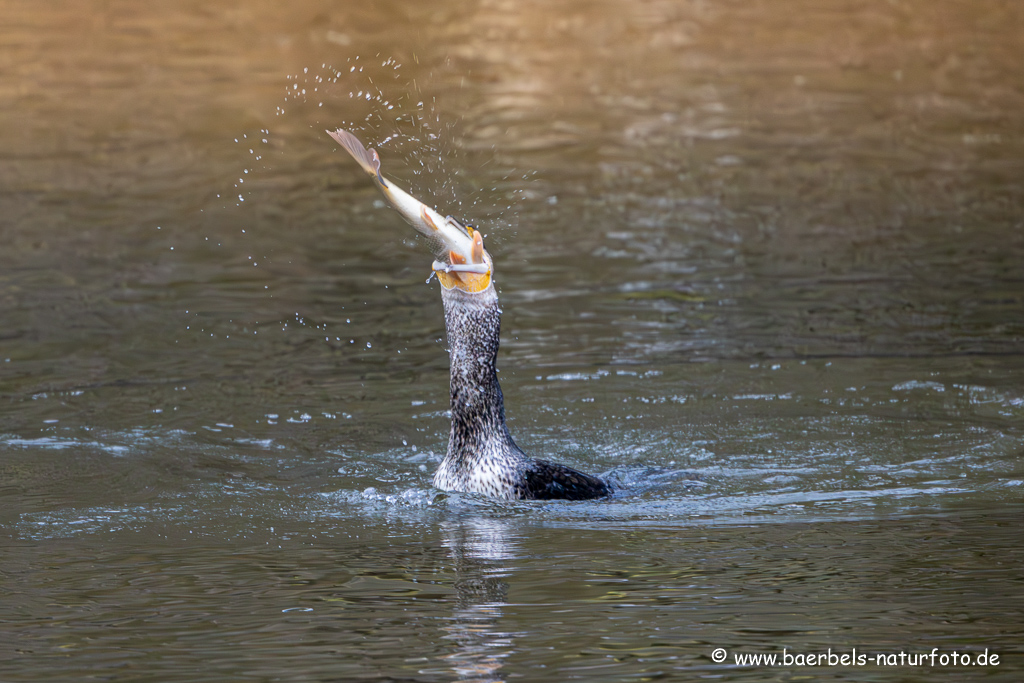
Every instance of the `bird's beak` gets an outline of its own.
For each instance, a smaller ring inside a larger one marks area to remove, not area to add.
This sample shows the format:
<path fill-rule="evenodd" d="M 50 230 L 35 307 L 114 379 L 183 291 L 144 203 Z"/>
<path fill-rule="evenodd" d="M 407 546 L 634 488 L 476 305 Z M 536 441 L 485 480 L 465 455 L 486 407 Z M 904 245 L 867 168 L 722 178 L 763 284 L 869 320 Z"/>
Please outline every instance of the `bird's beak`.
<path fill-rule="evenodd" d="M 471 233 L 472 243 L 468 260 L 462 255 L 453 250 L 449 252 L 450 266 L 435 261 L 434 269 L 440 282 L 445 289 L 451 289 L 456 288 L 468 293 L 474 293 L 484 291 L 492 282 L 493 261 L 484 248 L 482 234 L 470 226 L 466 228 Z"/>

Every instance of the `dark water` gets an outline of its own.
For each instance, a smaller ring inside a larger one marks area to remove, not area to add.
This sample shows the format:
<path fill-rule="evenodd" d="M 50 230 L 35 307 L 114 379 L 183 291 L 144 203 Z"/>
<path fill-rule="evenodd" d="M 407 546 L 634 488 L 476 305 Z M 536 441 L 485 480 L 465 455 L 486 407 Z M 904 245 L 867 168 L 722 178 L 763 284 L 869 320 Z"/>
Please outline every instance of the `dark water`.
<path fill-rule="evenodd" d="M 186 3 L 0 3 L 0 680 L 649 680 L 654 679 L 1019 680 L 1024 664 L 1024 500 L 1024 10 L 1013 2 L 595 2 Z M 526 450 L 614 478 L 625 491 L 603 502 L 509 504 L 433 491 L 429 480 L 447 442 L 447 362 L 437 284 L 424 285 L 432 257 L 322 129 L 347 126 L 381 150 L 387 174 L 442 211 L 476 221 L 487 235 L 505 313 L 501 370 L 513 432 Z M 733 654 L 783 652 L 999 653 L 998 666 L 736 666 Z"/>

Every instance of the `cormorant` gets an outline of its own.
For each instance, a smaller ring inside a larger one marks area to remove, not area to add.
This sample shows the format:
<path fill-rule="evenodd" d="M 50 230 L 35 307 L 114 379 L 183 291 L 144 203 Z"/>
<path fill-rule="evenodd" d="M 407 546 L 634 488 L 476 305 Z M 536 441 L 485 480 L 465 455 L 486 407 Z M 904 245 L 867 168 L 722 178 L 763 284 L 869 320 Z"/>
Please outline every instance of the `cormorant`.
<path fill-rule="evenodd" d="M 398 188 L 380 174 L 380 159 L 375 149 L 368 150 L 352 133 L 342 129 L 326 132 L 346 150 L 372 178 L 397 211 L 426 238 L 437 259 L 432 266 L 441 285 L 450 358 L 451 425 L 448 450 L 432 481 L 441 490 L 481 493 L 502 499 L 586 499 L 607 496 L 613 491 L 605 481 L 566 466 L 532 458 L 516 445 L 506 425 L 502 393 L 496 373 L 501 311 L 493 281 L 493 260 L 484 247 L 481 232 L 450 217 L 444 217 Z"/>

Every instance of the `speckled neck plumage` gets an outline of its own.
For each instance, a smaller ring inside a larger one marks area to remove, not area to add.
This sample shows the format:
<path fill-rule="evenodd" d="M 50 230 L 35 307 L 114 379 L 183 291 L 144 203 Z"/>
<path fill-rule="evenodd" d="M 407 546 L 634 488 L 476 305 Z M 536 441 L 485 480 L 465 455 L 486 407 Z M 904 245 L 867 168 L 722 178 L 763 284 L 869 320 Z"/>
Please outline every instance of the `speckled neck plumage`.
<path fill-rule="evenodd" d="M 451 368 L 451 428 L 447 454 L 434 477 L 434 484 L 440 489 L 480 493 L 504 499 L 584 499 L 608 495 L 611 489 L 601 480 L 568 467 L 529 458 L 515 443 L 506 425 L 502 392 L 496 374 L 501 312 L 495 288 L 490 284 L 484 291 L 469 293 L 455 287 L 442 289 Z"/>

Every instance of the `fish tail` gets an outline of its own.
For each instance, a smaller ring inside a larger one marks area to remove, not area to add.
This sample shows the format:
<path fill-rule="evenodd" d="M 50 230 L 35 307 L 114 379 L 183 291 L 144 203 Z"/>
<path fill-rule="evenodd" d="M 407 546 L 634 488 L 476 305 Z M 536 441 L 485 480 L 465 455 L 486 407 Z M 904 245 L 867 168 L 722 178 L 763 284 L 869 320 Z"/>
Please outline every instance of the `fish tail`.
<path fill-rule="evenodd" d="M 343 129 L 338 129 L 334 131 L 325 131 L 357 161 L 364 171 L 376 180 L 384 190 L 388 190 L 388 185 L 381 174 L 380 169 L 381 162 L 376 150 L 367 148 L 351 133 Z"/>

